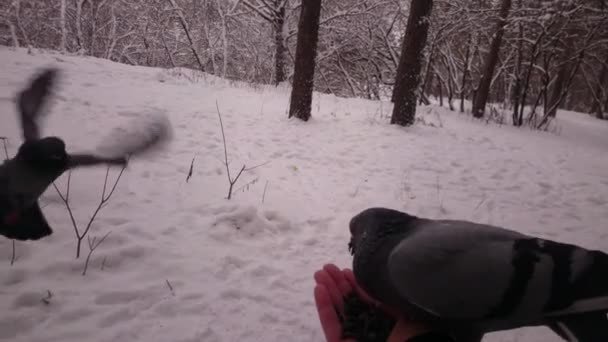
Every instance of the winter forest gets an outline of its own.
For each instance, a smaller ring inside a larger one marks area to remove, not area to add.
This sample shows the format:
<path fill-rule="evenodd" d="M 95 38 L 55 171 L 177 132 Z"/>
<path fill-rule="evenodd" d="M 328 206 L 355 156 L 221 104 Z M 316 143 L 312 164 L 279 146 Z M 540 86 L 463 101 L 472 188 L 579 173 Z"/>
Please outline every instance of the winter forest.
<path fill-rule="evenodd" d="M 449 334 L 458 342 L 608 342 L 607 299 L 608 229 L 608 0 L 0 0 L 0 341 L 28 342 L 133 341 L 159 342 L 290 341 L 300 342 L 403 341 L 437 341 L 431 333 Z"/>
<path fill-rule="evenodd" d="M 320 7 L 320 19 L 307 18 L 318 31 L 314 88 L 317 92 L 376 100 L 393 96 L 397 84 L 400 60 L 408 67 L 403 73 L 411 74 L 414 90 L 410 96 L 423 104 L 435 97 L 452 111 L 471 112 L 477 117 L 492 116 L 516 126 L 546 127 L 558 108 L 588 113 L 602 119 L 608 105 L 608 6 L 604 0 L 560 1 L 503 0 L 499 1 L 474 0 L 470 1 L 324 0 L 304 4 L 310 7 Z M 1 3 L 0 44 L 46 48 L 102 58 L 128 64 L 168 68 L 183 67 L 199 70 L 228 79 L 263 84 L 291 83 L 299 77 L 295 72 L 298 25 L 303 7 L 301 1 L 281 0 L 157 0 L 149 1 L 85 0 L 40 1 L 34 0 L 12 0 Z M 411 39 L 407 40 L 408 17 L 411 23 Z M 305 53 L 315 54 L 308 48 Z"/>

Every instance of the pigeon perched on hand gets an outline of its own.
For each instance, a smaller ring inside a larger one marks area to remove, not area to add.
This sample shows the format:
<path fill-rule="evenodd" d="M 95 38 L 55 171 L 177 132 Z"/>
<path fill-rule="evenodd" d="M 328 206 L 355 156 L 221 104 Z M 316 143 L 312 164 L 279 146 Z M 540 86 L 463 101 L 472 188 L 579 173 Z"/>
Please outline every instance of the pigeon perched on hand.
<path fill-rule="evenodd" d="M 137 146 L 131 146 L 122 150 L 116 157 L 105 157 L 88 154 L 68 154 L 63 140 L 58 137 L 40 137 L 40 119 L 44 113 L 42 109 L 49 96 L 57 78 L 58 73 L 57 69 L 47 69 L 35 77 L 27 89 L 20 92 L 17 97 L 17 101 L 23 133 L 24 140 L 15 157 L 4 162 L 0 167 L 0 234 L 10 239 L 25 240 L 38 240 L 53 233 L 45 218 L 38 203 L 39 198 L 53 182 L 67 170 L 87 166 L 95 166 L 100 164 L 126 166 L 129 155 L 139 153 L 154 147 L 168 136 L 168 127 L 164 126 L 156 130 L 154 136 L 142 142 Z"/>
<path fill-rule="evenodd" d="M 369 295 L 408 318 L 429 323 L 437 329 L 451 332 L 457 341 L 479 341 L 485 333 L 528 326 L 547 326 L 566 341 L 589 342 L 608 341 L 608 255 L 602 252 L 589 250 L 576 246 L 538 238 L 498 227 L 457 220 L 434 220 L 416 217 L 399 211 L 383 208 L 370 208 L 353 217 L 350 222 L 351 240 L 348 247 L 353 255 L 353 269 L 356 280 Z"/>

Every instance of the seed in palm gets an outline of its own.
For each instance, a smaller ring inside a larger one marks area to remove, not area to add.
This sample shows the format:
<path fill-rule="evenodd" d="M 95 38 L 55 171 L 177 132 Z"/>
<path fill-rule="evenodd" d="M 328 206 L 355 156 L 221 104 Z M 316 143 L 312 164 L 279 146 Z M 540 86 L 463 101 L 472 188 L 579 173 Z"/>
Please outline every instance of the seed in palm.
<path fill-rule="evenodd" d="M 365 302 L 353 292 L 344 297 L 344 312 L 338 315 L 342 325 L 342 339 L 353 339 L 357 342 L 382 342 L 386 341 L 395 323 L 394 319 L 372 304 Z"/>

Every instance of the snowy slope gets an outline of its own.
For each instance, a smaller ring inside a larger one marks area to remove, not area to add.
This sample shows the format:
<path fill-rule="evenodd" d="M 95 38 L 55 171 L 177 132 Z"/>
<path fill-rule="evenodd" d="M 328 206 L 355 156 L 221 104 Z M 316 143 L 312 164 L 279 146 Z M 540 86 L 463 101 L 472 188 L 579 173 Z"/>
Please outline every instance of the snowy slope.
<path fill-rule="evenodd" d="M 166 150 L 132 161 L 108 206 L 102 210 L 92 229 L 93 237 L 112 232 L 94 254 L 86 277 L 81 275 L 84 259 L 75 259 L 75 238 L 68 214 L 52 188 L 42 198 L 45 213 L 56 230 L 54 236 L 35 243 L 17 243 L 17 262 L 10 267 L 11 242 L 0 238 L 0 341 L 322 341 L 312 297 L 313 272 L 327 261 L 349 267 L 347 222 L 358 211 L 371 206 L 387 206 L 424 216 L 469 219 L 608 251 L 608 157 L 608 124 L 577 113 L 559 112 L 560 135 L 482 123 L 435 106 L 418 108 L 425 123 L 407 129 L 387 125 L 390 104 L 314 94 L 312 122 L 304 123 L 287 119 L 289 90 L 233 83 L 192 73 L 122 65 L 104 60 L 37 52 L 33 55 L 1 47 L 0 52 L 0 136 L 9 136 L 12 155 L 20 142 L 12 96 L 39 67 L 53 65 L 63 69 L 62 83 L 45 122 L 45 134 L 63 136 L 70 151 L 95 150 L 113 129 L 162 112 L 173 122 L 174 139 Z M 105 169 L 86 169 L 73 173 L 71 199 L 79 225 L 84 225 L 98 204 Z M 268 163 L 243 174 L 237 183 L 235 197 L 229 202 L 216 100 L 223 116 L 233 177 L 241 167 Z M 546 329 L 540 327 L 489 335 L 487 341 L 559 341 Z M 193 177 L 185 183 L 192 158 L 196 155 Z M 41 302 L 49 290 L 52 294 L 48 305 Z M 59 183 L 64 190 L 65 176 Z"/>

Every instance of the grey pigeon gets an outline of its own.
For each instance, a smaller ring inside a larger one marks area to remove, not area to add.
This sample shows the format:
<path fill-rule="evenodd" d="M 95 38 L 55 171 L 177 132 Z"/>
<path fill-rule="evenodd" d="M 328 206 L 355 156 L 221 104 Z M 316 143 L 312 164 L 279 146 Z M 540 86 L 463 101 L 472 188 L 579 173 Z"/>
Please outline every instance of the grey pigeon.
<path fill-rule="evenodd" d="M 57 78 L 58 71 L 54 69 L 47 69 L 35 77 L 28 88 L 18 94 L 17 102 L 22 126 L 24 140 L 15 157 L 4 162 L 0 167 L 0 234 L 8 238 L 20 240 L 38 240 L 53 233 L 45 218 L 38 203 L 39 198 L 52 183 L 66 171 L 74 168 L 104 164 L 124 166 L 127 162 L 127 156 L 133 153 L 140 153 L 156 145 L 166 137 L 167 130 L 156 130 L 154 137 L 140 142 L 139 146 L 135 145 L 124 149 L 117 157 L 104 157 L 88 154 L 68 154 L 63 139 L 56 137 L 47 137 L 41 138 L 39 123 L 43 113 L 42 109 L 49 96 Z"/>
<path fill-rule="evenodd" d="M 371 296 L 410 319 L 427 322 L 437 329 L 450 332 L 457 341 L 479 341 L 485 333 L 528 326 L 547 326 L 564 339 L 571 342 L 591 342 L 608 341 L 608 255 L 602 252 L 530 236 L 499 227 L 458 220 L 434 220 L 416 217 L 399 211 L 383 208 L 370 208 L 353 217 L 350 222 L 351 240 L 348 247 L 353 255 L 353 270 L 357 281 Z"/>

